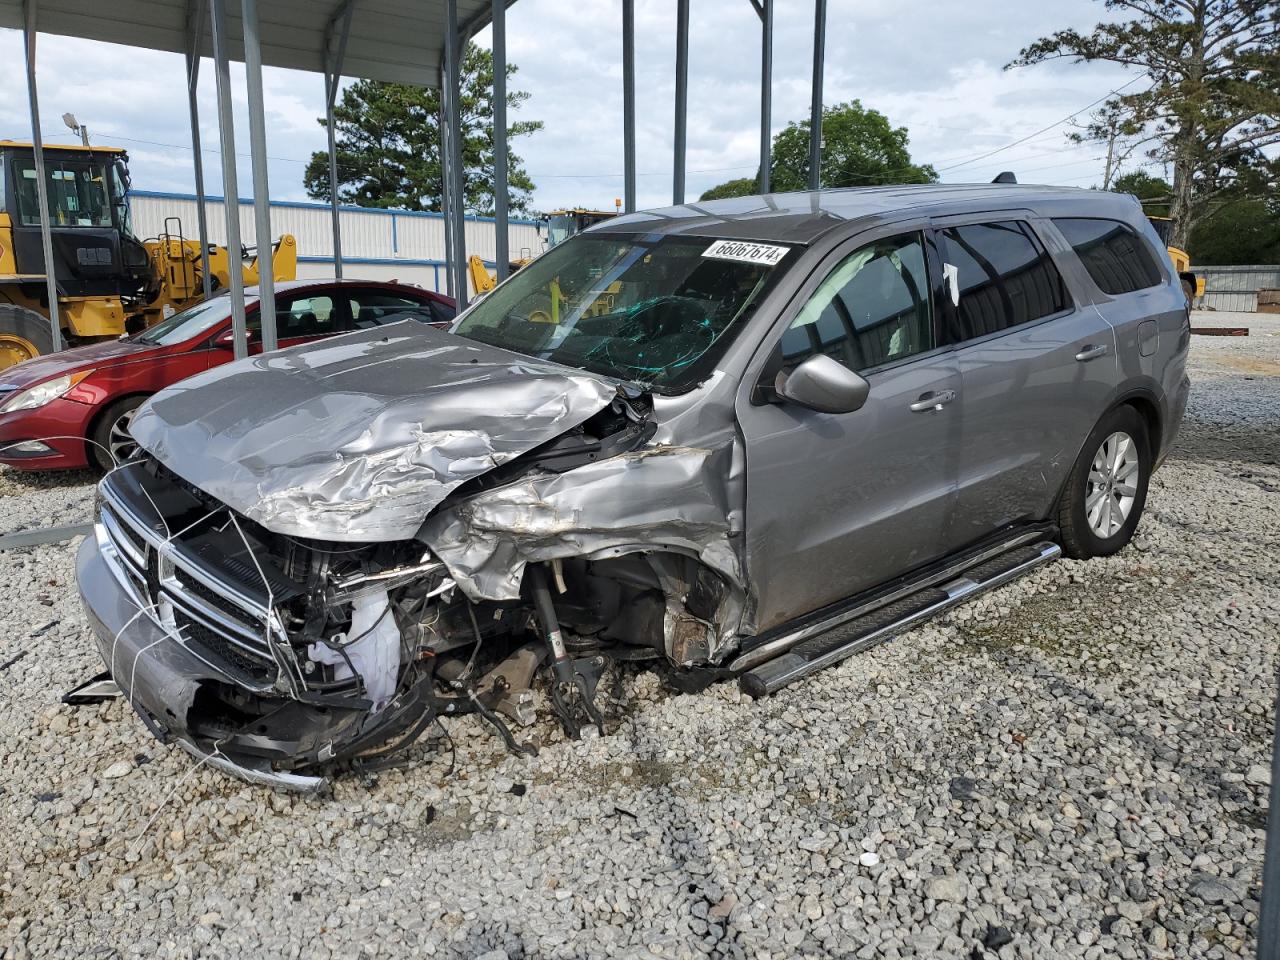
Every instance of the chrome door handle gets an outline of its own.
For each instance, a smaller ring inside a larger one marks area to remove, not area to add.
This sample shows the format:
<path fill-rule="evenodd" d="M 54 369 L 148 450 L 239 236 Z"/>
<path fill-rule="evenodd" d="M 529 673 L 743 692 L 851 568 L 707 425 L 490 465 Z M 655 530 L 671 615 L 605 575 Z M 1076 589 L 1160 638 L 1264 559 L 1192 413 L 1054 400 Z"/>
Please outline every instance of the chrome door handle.
<path fill-rule="evenodd" d="M 1075 361 L 1086 362 L 1108 354 L 1108 346 L 1104 344 L 1088 345 L 1081 349 L 1075 356 Z"/>
<path fill-rule="evenodd" d="M 909 405 L 909 409 L 914 412 L 924 412 L 940 410 L 948 403 L 954 400 L 956 395 L 954 390 L 944 390 L 925 394 Z"/>

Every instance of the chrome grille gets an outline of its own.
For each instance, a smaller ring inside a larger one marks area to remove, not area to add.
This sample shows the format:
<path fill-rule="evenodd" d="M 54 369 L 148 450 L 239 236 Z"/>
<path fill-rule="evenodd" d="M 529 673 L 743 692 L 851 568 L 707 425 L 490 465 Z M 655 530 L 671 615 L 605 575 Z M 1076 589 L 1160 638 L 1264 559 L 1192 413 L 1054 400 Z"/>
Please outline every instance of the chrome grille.
<path fill-rule="evenodd" d="M 128 510 L 104 484 L 95 533 L 100 548 L 114 574 L 146 615 L 202 661 L 249 688 L 264 689 L 275 686 L 280 671 L 269 637 L 288 642 L 273 612 L 245 595 L 244 591 L 184 549 L 182 543 L 159 536 Z"/>

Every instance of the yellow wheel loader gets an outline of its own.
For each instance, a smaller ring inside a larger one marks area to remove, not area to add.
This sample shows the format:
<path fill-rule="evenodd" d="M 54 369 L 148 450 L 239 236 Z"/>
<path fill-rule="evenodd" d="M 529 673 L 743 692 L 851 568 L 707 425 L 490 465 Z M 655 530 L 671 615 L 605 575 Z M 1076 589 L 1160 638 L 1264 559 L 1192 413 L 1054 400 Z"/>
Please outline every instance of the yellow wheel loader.
<path fill-rule="evenodd" d="M 127 192 L 129 184 L 126 152 L 121 148 L 45 145 L 45 171 L 60 322 L 65 343 L 72 345 L 112 338 L 145 328 L 204 298 L 200 241 L 184 237 L 179 219 L 169 218 L 160 237 L 140 241 L 132 233 Z M 34 153 L 31 143 L 0 141 L 0 369 L 53 350 Z M 209 254 L 211 289 L 218 290 L 230 284 L 230 270 L 239 269 L 246 286 L 258 283 L 261 249 L 252 258 L 210 245 Z M 297 258 L 295 239 L 285 234 L 270 248 L 272 276 L 279 281 L 295 279 Z"/>
<path fill-rule="evenodd" d="M 1205 280 L 1192 272 L 1190 256 L 1185 250 L 1168 245 L 1172 220 L 1168 217 L 1148 216 L 1149 220 L 1167 249 L 1168 254 L 1176 271 L 1180 278 L 1189 302 L 1203 296 L 1205 291 Z"/>
<path fill-rule="evenodd" d="M 547 228 L 545 243 L 548 249 L 596 224 L 618 216 L 617 212 L 574 208 L 551 211 L 544 216 Z M 488 293 L 497 285 L 497 277 L 489 272 L 481 256 L 473 255 L 468 258 L 468 272 L 474 294 L 478 296 Z M 510 262 L 510 271 L 514 272 L 530 262 L 532 256 Z"/>

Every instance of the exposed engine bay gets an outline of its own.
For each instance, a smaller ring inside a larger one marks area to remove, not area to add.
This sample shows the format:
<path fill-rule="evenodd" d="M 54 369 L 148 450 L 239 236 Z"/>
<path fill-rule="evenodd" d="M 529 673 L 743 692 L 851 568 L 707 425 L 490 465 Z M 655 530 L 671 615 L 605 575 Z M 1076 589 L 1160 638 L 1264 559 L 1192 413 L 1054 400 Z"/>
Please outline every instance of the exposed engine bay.
<path fill-rule="evenodd" d="M 714 459 L 709 451 L 655 445 L 650 396 L 622 387 L 607 406 L 570 429 L 455 487 L 438 502 L 413 538 L 364 543 L 314 539 L 273 531 L 185 480 L 154 456 L 143 455 L 111 473 L 101 484 L 95 547 L 138 611 L 165 634 L 156 643 L 178 647 L 202 669 L 173 668 L 181 676 L 149 678 L 147 688 L 128 671 L 130 652 L 118 648 L 124 629 L 102 650 L 109 668 L 153 733 L 269 784 L 286 771 L 313 776 L 344 762 L 364 769 L 395 761 L 438 717 L 478 714 L 516 754 L 532 749 L 518 737 L 546 709 L 573 738 L 590 725 L 605 730 L 595 691 L 610 662 L 655 660 L 686 667 L 712 665 L 729 651 L 743 612 L 742 592 L 726 574 L 736 570 L 717 495 L 707 492 L 705 516 L 672 517 L 671 494 L 685 499 Z M 630 504 L 607 502 L 628 489 Z"/>

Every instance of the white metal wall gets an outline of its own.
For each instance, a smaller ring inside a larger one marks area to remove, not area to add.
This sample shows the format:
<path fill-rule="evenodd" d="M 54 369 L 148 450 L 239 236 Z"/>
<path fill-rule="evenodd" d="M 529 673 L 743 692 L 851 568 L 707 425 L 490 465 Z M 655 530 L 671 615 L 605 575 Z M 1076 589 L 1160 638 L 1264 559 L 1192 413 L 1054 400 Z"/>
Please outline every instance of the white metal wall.
<path fill-rule="evenodd" d="M 443 217 L 438 214 L 343 206 L 339 212 L 346 276 L 373 279 L 399 279 L 433 289 L 444 289 L 445 242 Z M 273 237 L 288 233 L 297 238 L 300 277 L 332 276 L 332 236 L 329 206 L 321 203 L 287 201 L 271 203 Z M 132 191 L 131 200 L 134 233 L 145 240 L 165 232 L 165 218 L 178 217 L 182 234 L 189 239 L 197 234 L 196 200 L 193 195 Z M 491 266 L 495 255 L 496 234 L 493 219 L 483 218 L 466 221 L 467 254 L 478 254 Z M 535 221 L 511 220 L 508 228 L 509 246 L 512 257 L 541 253 L 543 246 Z M 226 242 L 221 198 L 205 198 L 210 242 L 220 244 Z M 252 201 L 241 199 L 239 211 L 242 240 L 248 246 L 256 244 Z M 169 232 L 178 233 L 178 225 L 171 223 Z"/>
<path fill-rule="evenodd" d="M 1205 279 L 1206 287 L 1205 295 L 1198 305 L 1224 311 L 1257 312 L 1258 290 L 1280 288 L 1280 266 L 1274 265 L 1202 266 L 1192 264 L 1192 271 Z"/>

